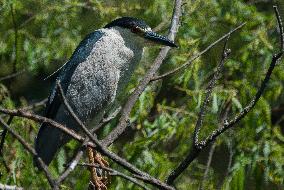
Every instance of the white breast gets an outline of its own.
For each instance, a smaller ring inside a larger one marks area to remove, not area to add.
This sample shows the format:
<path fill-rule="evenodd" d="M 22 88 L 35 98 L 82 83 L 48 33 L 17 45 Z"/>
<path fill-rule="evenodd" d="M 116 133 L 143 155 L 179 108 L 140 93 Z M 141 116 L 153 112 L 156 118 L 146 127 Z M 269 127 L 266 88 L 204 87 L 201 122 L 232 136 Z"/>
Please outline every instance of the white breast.
<path fill-rule="evenodd" d="M 66 97 L 77 114 L 83 122 L 88 122 L 92 120 L 100 120 L 108 106 L 115 100 L 117 93 L 121 93 L 125 85 L 129 82 L 130 76 L 129 76 L 133 71 L 140 60 L 143 48 L 139 46 L 128 45 L 120 31 L 112 29 L 100 29 L 104 34 L 94 45 L 92 51 L 85 61 L 79 64 L 76 68 L 71 78 L 70 84 L 67 90 Z"/>

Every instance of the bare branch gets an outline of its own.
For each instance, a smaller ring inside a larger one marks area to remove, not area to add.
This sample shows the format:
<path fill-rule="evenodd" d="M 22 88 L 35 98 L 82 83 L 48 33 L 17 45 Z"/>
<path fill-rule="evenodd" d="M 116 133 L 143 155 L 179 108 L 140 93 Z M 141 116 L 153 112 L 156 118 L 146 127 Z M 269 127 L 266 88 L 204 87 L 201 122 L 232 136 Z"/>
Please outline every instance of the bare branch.
<path fill-rule="evenodd" d="M 90 140 L 95 143 L 96 147 L 95 147 L 97 151 L 108 157 L 129 171 L 140 176 L 143 176 L 148 183 L 160 188 L 167 189 L 175 189 L 171 187 L 162 182 L 146 173 L 140 170 L 133 165 L 128 162 L 114 153 L 108 150 L 105 146 L 101 144 L 97 138 L 93 135 L 76 115 L 67 101 L 64 95 L 64 94 L 63 90 L 59 81 L 58 80 L 56 84 L 59 91 L 60 97 L 61 97 L 66 108 L 69 113 L 75 120 L 80 127 Z"/>
<path fill-rule="evenodd" d="M 125 130 L 127 126 L 127 122 L 129 117 L 129 115 L 135 103 L 141 94 L 149 83 L 160 67 L 168 53 L 170 49 L 170 47 L 163 47 L 151 67 L 147 72 L 144 77 L 140 82 L 139 84 L 132 94 L 128 99 L 122 110 L 122 114 L 119 120 L 119 122 L 115 129 L 114 129 L 102 140 L 102 144 L 106 146 L 108 146 L 114 142 Z M 175 37 L 178 30 L 179 24 L 179 19 L 181 15 L 181 12 L 182 0 L 176 0 L 173 14 L 172 18 L 170 31 L 168 37 L 170 40 L 174 40 Z"/>
<path fill-rule="evenodd" d="M 83 149 L 81 146 L 77 152 L 73 160 L 69 163 L 67 168 L 65 170 L 58 178 L 56 182 L 58 184 L 62 183 L 69 175 L 76 167 L 83 155 Z M 90 139 L 86 139 L 85 142 L 88 142 L 86 141 Z"/>
<path fill-rule="evenodd" d="M 59 129 L 65 133 L 69 135 L 74 139 L 80 142 L 82 142 L 84 141 L 84 137 L 76 133 L 72 130 L 62 125 L 51 119 L 26 111 L 20 109 L 16 110 L 10 110 L 2 108 L 0 108 L 0 113 L 8 114 L 9 115 L 22 117 L 33 120 L 33 121 L 49 123 L 48 124 L 51 126 L 55 127 Z M 96 146 L 92 143 L 88 143 L 88 146 L 94 147 Z"/>
<path fill-rule="evenodd" d="M 94 167 L 105 170 L 106 171 L 111 172 L 110 175 L 114 176 L 118 176 L 123 178 L 137 185 L 143 189 L 148 190 L 149 190 L 146 186 L 141 183 L 134 178 L 127 175 L 123 173 L 108 167 L 103 166 L 96 164 L 95 164 L 82 163 L 77 165 L 81 166 Z"/>
<path fill-rule="evenodd" d="M 278 54 L 274 55 L 271 62 L 265 77 L 261 84 L 261 85 L 253 99 L 250 102 L 244 109 L 243 111 L 242 111 L 231 120 L 229 121 L 225 121 L 223 126 L 218 129 L 213 131 L 204 141 L 200 143 L 203 147 L 207 146 L 210 142 L 214 141 L 217 137 L 227 130 L 232 127 L 237 123 L 251 111 L 254 107 L 260 98 L 264 91 L 274 69 L 278 61 L 282 58 L 284 51 L 284 33 L 282 25 L 281 18 L 279 14 L 277 6 L 274 6 L 274 8 L 278 23 L 280 30 L 280 40 L 281 48 Z"/>
<path fill-rule="evenodd" d="M 20 108 L 23 110 L 29 110 L 37 108 L 37 107 L 45 105 L 47 101 L 47 98 L 39 102 L 37 102 L 28 106 Z M 3 132 L 1 134 L 0 150 L 0 156 L 3 155 L 2 152 L 4 144 L 6 133 L 7 135 L 7 130 L 3 130 Z M 10 125 L 11 121 L 12 123 L 13 117 L 14 116 L 10 116 L 9 120 L 7 122 L 8 125 Z"/>
<path fill-rule="evenodd" d="M 211 95 L 212 91 L 221 72 L 225 62 L 230 53 L 230 50 L 226 49 L 228 40 L 230 36 L 227 36 L 227 40 L 225 41 L 220 61 L 217 67 L 217 71 L 214 73 L 213 77 L 210 81 L 208 87 L 206 91 L 206 96 L 201 107 L 201 109 L 199 113 L 194 132 L 193 142 L 189 150 L 189 152 L 185 159 L 179 164 L 177 168 L 174 169 L 168 177 L 166 181 L 167 184 L 172 184 L 177 177 L 186 169 L 189 165 L 199 154 L 202 149 L 199 144 L 198 140 L 198 136 L 200 129 L 202 125 L 203 118 L 205 114 L 204 114 L 206 110 L 205 110 L 209 102 L 209 99 Z"/>
<path fill-rule="evenodd" d="M 273 6 L 276 16 L 278 25 L 280 32 L 280 47 L 282 54 L 284 50 L 284 35 L 283 24 L 282 19 L 281 17 L 277 6 Z"/>
<path fill-rule="evenodd" d="M 281 42 L 281 48 L 279 53 L 273 56 L 271 63 L 264 79 L 262 82 L 260 87 L 254 98 L 251 101 L 244 109 L 242 112 L 241 112 L 231 120 L 229 121 L 225 120 L 223 126 L 222 126 L 215 130 L 203 141 L 202 141 L 195 146 L 195 142 L 193 144 L 186 158 L 181 162 L 177 168 L 173 170 L 167 179 L 167 184 L 172 184 L 174 181 L 188 166 L 199 154 L 201 150 L 202 150 L 212 142 L 214 142 L 216 138 L 228 129 L 232 127 L 237 123 L 244 117 L 246 116 L 248 112 L 252 110 L 255 105 L 260 98 L 269 80 L 273 70 L 277 63 L 283 55 L 284 51 L 283 46 L 283 29 L 280 16 L 278 12 L 278 10 L 276 6 L 274 6 L 274 8 L 278 23 L 280 30 L 280 34 L 282 37 L 280 38 Z"/>
<path fill-rule="evenodd" d="M 11 14 L 14 30 L 14 39 L 15 37 L 14 41 L 15 55 L 15 59 L 13 65 L 13 73 L 16 73 L 16 68 L 18 60 L 18 29 L 15 17 L 15 15 L 14 10 L 15 12 L 13 5 L 13 3 L 10 4 Z"/>
<path fill-rule="evenodd" d="M 8 129 L 4 129 L 1 134 L 0 150 L 0 156 L 4 157 L 3 156 L 3 151 L 5 138 L 8 131 L 6 130 Z M 13 119 L 13 116 L 10 116 L 7 122 L 7 125 L 10 125 Z"/>
<path fill-rule="evenodd" d="M 73 161 L 72 159 L 68 165 L 67 163 L 67 167 L 65 170 L 59 177 L 57 180 L 57 182 L 58 184 L 64 181 L 68 176 L 75 168 L 79 162 L 79 161 L 83 155 L 83 152 L 86 146 L 86 145 L 90 139 L 87 137 L 82 144 L 82 145 L 78 150 L 75 155 Z M 93 134 L 98 130 L 101 128 L 100 127 L 107 123 L 116 117 L 120 110 L 121 109 L 118 109 L 108 117 L 103 119 L 103 120 L 99 125 L 94 127 L 91 131 L 92 135 Z M 61 92 L 62 94 L 62 91 Z"/>
<path fill-rule="evenodd" d="M 2 157 L 2 161 L 4 166 L 5 166 L 6 171 L 9 172 L 10 170 L 10 169 L 6 162 L 4 158 L 3 149 L 4 151 L 4 144 L 7 133 L 8 132 L 7 129 L 3 129 L 3 130 L 1 134 L 0 150 L 0 157 Z M 10 125 L 13 119 L 13 116 L 10 116 L 7 122 L 7 125 Z"/>
<path fill-rule="evenodd" d="M 177 72 L 189 66 L 198 58 L 214 47 L 216 45 L 238 30 L 242 28 L 246 23 L 242 23 L 242 24 L 238 26 L 220 38 L 211 44 L 206 48 L 202 51 L 196 55 L 194 56 L 189 60 L 185 63 L 179 67 L 163 74 L 159 76 L 154 77 L 150 80 L 153 81 L 158 80 L 164 78 Z"/>
<path fill-rule="evenodd" d="M 222 52 L 221 59 L 217 67 L 217 71 L 214 73 L 213 77 L 210 81 L 207 89 L 206 92 L 205 100 L 204 100 L 200 110 L 194 132 L 194 146 L 196 146 L 196 148 L 200 149 L 198 142 L 198 137 L 203 121 L 208 103 L 209 103 L 209 99 L 212 93 L 212 91 L 216 84 L 216 82 L 223 69 L 225 61 L 228 57 L 231 51 L 232 50 L 227 49 L 227 43 L 230 37 L 231 36 L 228 36 L 224 44 L 223 50 Z"/>
<path fill-rule="evenodd" d="M 0 182 L 0 189 L 7 190 L 23 190 L 23 188 L 22 187 L 18 187 L 14 185 L 10 185 L 2 184 Z"/>
<path fill-rule="evenodd" d="M 58 187 L 55 182 L 50 173 L 48 170 L 48 168 L 45 164 L 41 159 L 41 158 L 37 156 L 36 152 L 23 138 L 12 129 L 5 123 L 1 117 L 0 118 L 0 123 L 4 128 L 5 129 L 11 134 L 23 145 L 26 150 L 36 157 L 39 163 L 39 165 L 43 170 L 44 171 L 49 183 L 53 189 L 58 189 Z"/>
<path fill-rule="evenodd" d="M 40 101 L 24 107 L 19 108 L 19 109 L 24 110 L 33 110 L 39 107 L 44 106 L 45 106 L 48 100 L 48 98 L 46 98 Z"/>
<path fill-rule="evenodd" d="M 27 71 L 24 70 L 14 73 L 11 74 L 3 77 L 0 77 L 0 82 L 6 80 L 16 77 L 26 72 Z"/>

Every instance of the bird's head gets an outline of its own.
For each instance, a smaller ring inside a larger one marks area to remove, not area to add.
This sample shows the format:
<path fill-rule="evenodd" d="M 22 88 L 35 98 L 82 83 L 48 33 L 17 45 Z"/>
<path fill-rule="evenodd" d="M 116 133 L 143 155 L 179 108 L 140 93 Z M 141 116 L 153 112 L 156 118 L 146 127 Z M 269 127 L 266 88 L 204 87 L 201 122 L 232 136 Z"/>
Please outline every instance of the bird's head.
<path fill-rule="evenodd" d="M 158 34 L 153 31 L 152 30 L 144 21 L 136 18 L 130 17 L 121 17 L 111 22 L 104 27 L 106 28 L 119 27 L 124 29 L 133 34 L 141 39 L 146 40 L 146 42 L 150 42 L 155 44 L 159 44 L 172 47 L 178 47 L 175 43 L 166 37 Z"/>

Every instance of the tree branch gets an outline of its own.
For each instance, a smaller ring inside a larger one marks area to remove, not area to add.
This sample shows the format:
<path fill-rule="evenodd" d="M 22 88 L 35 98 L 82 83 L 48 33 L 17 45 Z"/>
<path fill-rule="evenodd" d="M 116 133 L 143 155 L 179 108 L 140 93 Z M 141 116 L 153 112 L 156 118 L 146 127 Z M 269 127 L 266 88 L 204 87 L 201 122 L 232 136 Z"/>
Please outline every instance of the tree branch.
<path fill-rule="evenodd" d="M 215 141 L 216 138 L 228 129 L 232 127 L 237 123 L 244 117 L 246 116 L 248 112 L 252 110 L 255 105 L 260 98 L 269 80 L 273 70 L 277 63 L 283 55 L 284 51 L 284 45 L 283 47 L 284 41 L 283 43 L 284 35 L 283 28 L 280 15 L 276 6 L 274 6 L 274 8 L 280 30 L 280 40 L 281 48 L 279 53 L 273 56 L 271 63 L 264 79 L 262 82 L 260 87 L 254 98 L 251 101 L 244 109 L 242 112 L 241 112 L 231 120 L 229 121 L 225 120 L 223 126 L 220 127 L 212 132 L 205 140 L 200 142 L 195 147 L 196 143 L 196 141 L 194 138 L 194 142 L 186 158 L 181 162 L 177 168 L 173 170 L 167 179 L 166 183 L 171 185 L 174 181 L 189 165 L 199 154 L 201 150 L 202 150 L 211 143 Z"/>
<path fill-rule="evenodd" d="M 168 177 L 166 181 L 166 183 L 171 185 L 174 181 L 189 165 L 199 154 L 202 148 L 199 145 L 198 139 L 198 135 L 202 125 L 203 118 L 205 115 L 206 108 L 213 89 L 220 74 L 224 65 L 225 61 L 230 53 L 230 50 L 226 49 L 228 40 L 230 36 L 227 36 L 227 40 L 225 41 L 220 61 L 217 67 L 217 71 L 214 73 L 213 77 L 210 81 L 206 92 L 206 96 L 201 107 L 201 109 L 199 113 L 194 132 L 193 142 L 189 150 L 189 152 L 185 159 L 178 165 L 178 167 L 173 170 Z"/>
<path fill-rule="evenodd" d="M 26 72 L 25 70 L 21 70 L 23 71 L 16 72 L 6 76 L 2 77 L 0 77 L 0 82 L 6 80 L 16 77 Z"/>
<path fill-rule="evenodd" d="M 4 157 L 3 156 L 3 151 L 5 138 L 7 134 L 8 130 L 7 132 L 7 129 L 4 129 L 1 134 L 0 150 L 0 156 Z M 7 125 L 10 125 L 13 119 L 13 116 L 10 116 L 7 122 Z"/>
<path fill-rule="evenodd" d="M 237 27 L 226 34 L 211 44 L 202 51 L 196 55 L 194 56 L 189 60 L 185 63 L 179 67 L 163 74 L 159 76 L 154 77 L 150 80 L 153 81 L 158 80 L 164 78 L 177 72 L 191 65 L 193 62 L 194 61 L 202 55 L 209 51 L 211 49 L 216 45 L 238 30 L 242 28 L 246 23 L 242 23 L 241 25 L 237 26 Z"/>
<path fill-rule="evenodd" d="M 38 102 L 33 103 L 27 106 L 19 108 L 19 109 L 24 110 L 33 110 L 39 107 L 44 106 L 45 106 L 48 100 L 48 98 L 46 98 Z"/>
<path fill-rule="evenodd" d="M 196 146 L 196 148 L 200 149 L 198 139 L 199 133 L 202 126 L 204 116 L 209 102 L 209 98 L 211 97 L 212 91 L 216 84 L 216 82 L 223 69 L 225 61 L 228 57 L 231 51 L 230 49 L 227 49 L 227 44 L 230 37 L 231 36 L 228 36 L 224 44 L 223 50 L 222 52 L 221 59 L 217 67 L 217 71 L 214 73 L 213 77 L 210 81 L 206 91 L 206 95 L 200 110 L 194 132 L 194 146 Z"/>
<path fill-rule="evenodd" d="M 11 3 L 10 6 L 12 19 L 14 30 L 14 35 L 15 37 L 14 42 L 15 54 L 15 58 L 13 66 L 13 73 L 17 74 L 16 73 L 16 68 L 18 60 L 18 30 L 16 21 L 14 12 L 13 3 Z"/>
<path fill-rule="evenodd" d="M 18 187 L 14 185 L 10 185 L 2 184 L 0 182 L 0 189 L 7 190 L 25 190 L 21 187 Z"/>
<path fill-rule="evenodd" d="M 37 156 L 36 152 L 23 138 L 12 129 L 5 123 L 1 117 L 0 118 L 0 123 L 4 128 L 5 129 L 21 143 L 27 151 L 37 158 L 39 165 L 43 170 L 48 180 L 48 181 L 52 188 L 56 190 L 59 189 L 51 175 L 49 171 L 48 172 L 48 168 L 45 164 L 40 157 Z"/>
<path fill-rule="evenodd" d="M 279 53 L 273 56 L 270 65 L 263 81 L 262 82 L 260 87 L 257 92 L 255 96 L 245 108 L 231 120 L 229 121 L 224 121 L 224 125 L 220 128 L 212 132 L 204 141 L 200 143 L 203 147 L 207 146 L 210 142 L 214 141 L 217 137 L 227 130 L 232 127 L 237 123 L 251 111 L 254 107 L 260 98 L 264 91 L 274 69 L 278 61 L 282 58 L 284 51 L 284 34 L 283 27 L 281 19 L 277 6 L 273 6 L 274 9 L 280 30 L 280 49 Z"/>
<path fill-rule="evenodd" d="M 83 131 L 91 141 L 95 143 L 96 147 L 95 147 L 97 151 L 108 157 L 118 164 L 125 168 L 127 170 L 131 172 L 140 176 L 144 177 L 146 182 L 155 186 L 159 188 L 168 189 L 174 189 L 159 180 L 140 170 L 133 165 L 128 162 L 114 153 L 108 150 L 105 146 L 101 144 L 97 138 L 92 134 L 82 122 L 74 112 L 69 104 L 65 98 L 63 90 L 59 81 L 58 82 L 57 80 L 56 85 L 59 91 L 60 97 L 61 97 L 66 108 L 69 113 L 74 119 Z"/>
<path fill-rule="evenodd" d="M 143 189 L 148 190 L 149 190 L 146 186 L 141 183 L 134 178 L 127 175 L 123 173 L 108 167 L 103 166 L 96 164 L 80 163 L 82 164 L 77 164 L 80 166 L 95 167 L 99 169 L 102 169 L 106 171 L 111 172 L 110 175 L 114 176 L 118 176 L 123 178 L 137 185 Z"/>
<path fill-rule="evenodd" d="M 59 176 L 56 182 L 58 184 L 62 183 L 69 175 L 76 167 L 83 155 L 83 147 L 80 147 L 75 156 L 68 165 L 64 172 Z M 86 139 L 85 142 L 86 142 L 90 139 Z M 83 144 L 85 144 L 84 142 Z"/>

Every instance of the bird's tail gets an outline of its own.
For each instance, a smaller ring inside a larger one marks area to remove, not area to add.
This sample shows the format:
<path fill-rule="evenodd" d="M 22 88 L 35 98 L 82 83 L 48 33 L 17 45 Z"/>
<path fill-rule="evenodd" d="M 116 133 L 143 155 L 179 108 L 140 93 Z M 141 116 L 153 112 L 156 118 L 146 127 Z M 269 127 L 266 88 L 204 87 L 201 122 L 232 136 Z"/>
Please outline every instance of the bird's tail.
<path fill-rule="evenodd" d="M 49 165 L 56 153 L 58 149 L 68 141 L 68 137 L 60 131 L 60 129 L 53 127 L 50 126 L 46 123 L 42 123 L 42 124 L 39 131 L 35 141 L 35 150 L 37 154 L 43 161 L 46 165 Z M 39 163 L 36 157 L 34 157 L 34 165 L 38 167 L 39 169 Z"/>

